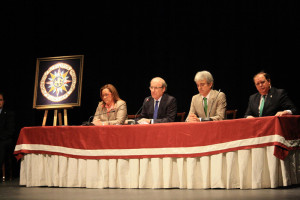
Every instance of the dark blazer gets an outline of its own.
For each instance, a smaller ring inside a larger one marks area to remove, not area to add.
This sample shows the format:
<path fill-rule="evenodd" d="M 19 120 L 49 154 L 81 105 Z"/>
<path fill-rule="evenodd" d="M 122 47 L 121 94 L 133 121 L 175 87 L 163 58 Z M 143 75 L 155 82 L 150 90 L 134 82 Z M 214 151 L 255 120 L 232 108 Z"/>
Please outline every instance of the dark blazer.
<path fill-rule="evenodd" d="M 1 167 L 7 155 L 12 155 L 13 147 L 13 142 L 15 130 L 15 123 L 14 116 L 14 112 L 6 110 L 4 107 L 0 115 L 0 165 Z"/>
<path fill-rule="evenodd" d="M 4 140 L 13 138 L 14 137 L 15 127 L 15 117 L 14 112 L 7 110 L 4 107 L 0 115 L 0 140 Z"/>
<path fill-rule="evenodd" d="M 160 101 L 158 112 L 157 119 L 154 120 L 154 123 L 161 123 L 170 122 L 174 122 L 177 114 L 177 102 L 175 97 L 169 95 L 164 93 L 161 99 L 161 103 Z M 145 98 L 141 114 L 139 118 L 140 119 L 142 118 L 153 119 L 154 107 L 154 100 L 151 96 L 146 98 Z"/>
<path fill-rule="evenodd" d="M 15 116 L 14 112 L 7 110 L 4 107 L 0 115 L 0 140 L 4 140 L 9 139 L 14 137 L 15 127 Z"/>
<path fill-rule="evenodd" d="M 292 101 L 291 101 L 287 95 L 286 91 L 283 89 L 276 89 L 278 88 L 271 87 L 268 94 L 265 102 L 263 111 L 262 116 L 274 116 L 277 112 L 287 110 L 291 110 L 293 114 L 296 114 L 297 110 L 295 106 Z M 261 95 L 259 92 L 256 93 L 250 96 L 247 111 L 246 109 L 245 117 L 249 116 L 258 117 L 259 115 L 259 107 Z"/>

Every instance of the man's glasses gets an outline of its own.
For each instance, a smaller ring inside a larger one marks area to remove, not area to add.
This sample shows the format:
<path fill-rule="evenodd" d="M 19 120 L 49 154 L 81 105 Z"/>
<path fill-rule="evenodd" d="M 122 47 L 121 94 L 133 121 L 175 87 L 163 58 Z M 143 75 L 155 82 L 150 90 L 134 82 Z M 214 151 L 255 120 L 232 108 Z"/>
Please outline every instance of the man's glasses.
<path fill-rule="evenodd" d="M 162 87 L 154 87 L 150 86 L 149 89 L 152 90 L 158 90 L 160 88 L 164 88 Z"/>

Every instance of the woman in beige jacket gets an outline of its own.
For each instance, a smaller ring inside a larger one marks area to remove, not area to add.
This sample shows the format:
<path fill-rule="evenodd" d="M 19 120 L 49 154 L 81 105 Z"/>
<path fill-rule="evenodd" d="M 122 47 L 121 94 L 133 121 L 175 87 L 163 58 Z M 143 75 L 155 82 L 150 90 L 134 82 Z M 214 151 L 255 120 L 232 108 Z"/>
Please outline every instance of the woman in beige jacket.
<path fill-rule="evenodd" d="M 102 100 L 98 105 L 98 106 L 95 113 L 94 118 L 92 123 L 95 125 L 117 125 L 124 124 L 125 121 L 127 117 L 127 109 L 126 102 L 121 99 L 115 87 L 111 84 L 105 84 L 100 90 L 100 96 Z"/>

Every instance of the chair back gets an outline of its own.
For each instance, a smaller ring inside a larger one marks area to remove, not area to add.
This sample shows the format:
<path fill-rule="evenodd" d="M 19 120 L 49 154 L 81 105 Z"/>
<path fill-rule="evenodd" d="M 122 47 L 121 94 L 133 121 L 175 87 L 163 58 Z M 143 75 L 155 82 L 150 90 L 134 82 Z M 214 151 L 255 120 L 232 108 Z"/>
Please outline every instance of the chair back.
<path fill-rule="evenodd" d="M 128 119 L 134 119 L 139 117 L 140 115 L 139 113 L 138 115 L 134 116 L 136 115 L 128 115 Z"/>
<path fill-rule="evenodd" d="M 184 122 L 185 120 L 185 112 L 179 112 L 181 113 L 177 113 L 177 115 L 175 121 L 180 122 Z"/>
<path fill-rule="evenodd" d="M 225 117 L 225 119 L 236 119 L 237 111 L 239 110 L 236 109 L 234 110 L 226 110 Z"/>

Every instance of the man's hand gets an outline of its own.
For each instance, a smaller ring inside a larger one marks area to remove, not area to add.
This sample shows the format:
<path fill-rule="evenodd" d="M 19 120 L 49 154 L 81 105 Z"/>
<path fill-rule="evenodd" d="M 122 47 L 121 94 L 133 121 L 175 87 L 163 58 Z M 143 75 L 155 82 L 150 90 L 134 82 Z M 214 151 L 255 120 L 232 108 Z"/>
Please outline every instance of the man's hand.
<path fill-rule="evenodd" d="M 188 117 L 188 122 L 200 122 L 200 119 L 193 113 L 191 113 Z"/>
<path fill-rule="evenodd" d="M 149 119 L 143 118 L 139 120 L 138 123 L 141 124 L 150 124 L 151 120 Z"/>
<path fill-rule="evenodd" d="M 285 115 L 289 115 L 291 114 L 287 111 L 281 111 L 277 112 L 275 116 L 281 116 Z"/>

